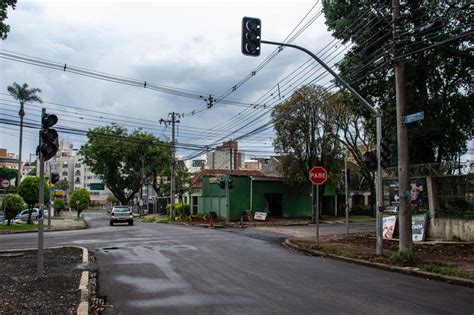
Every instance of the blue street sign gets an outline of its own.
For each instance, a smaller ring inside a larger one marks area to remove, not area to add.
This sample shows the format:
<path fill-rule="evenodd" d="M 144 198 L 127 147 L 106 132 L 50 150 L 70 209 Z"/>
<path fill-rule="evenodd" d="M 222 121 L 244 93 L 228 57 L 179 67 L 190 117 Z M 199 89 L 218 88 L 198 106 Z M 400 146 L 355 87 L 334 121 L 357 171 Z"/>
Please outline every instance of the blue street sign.
<path fill-rule="evenodd" d="M 424 112 L 422 111 L 416 113 L 404 116 L 403 117 L 403 121 L 405 124 L 421 120 L 425 119 L 424 118 Z"/>

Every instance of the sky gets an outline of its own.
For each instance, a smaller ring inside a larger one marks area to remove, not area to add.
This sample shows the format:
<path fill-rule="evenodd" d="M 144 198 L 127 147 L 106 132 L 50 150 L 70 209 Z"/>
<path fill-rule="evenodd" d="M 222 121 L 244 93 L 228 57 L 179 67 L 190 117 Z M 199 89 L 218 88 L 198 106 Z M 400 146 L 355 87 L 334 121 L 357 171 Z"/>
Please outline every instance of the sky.
<path fill-rule="evenodd" d="M 0 57 L 0 113 L 3 118 L 18 121 L 18 103 L 8 96 L 7 87 L 14 82 L 40 88 L 43 104 L 27 103 L 25 121 L 38 124 L 41 106 L 58 116 L 60 126 L 83 130 L 109 124 L 113 122 L 124 125 L 129 129 L 141 127 L 169 142 L 172 127 L 159 123 L 160 119 L 169 120 L 168 113 L 175 112 L 182 114 L 177 129 L 177 141 L 183 145 L 210 146 L 232 139 L 264 124 L 269 118 L 269 109 L 287 96 L 300 85 L 317 76 L 308 74 L 300 80 L 289 81 L 288 77 L 310 58 L 303 53 L 293 49 L 285 49 L 277 54 L 277 46 L 263 45 L 260 57 L 244 56 L 241 52 L 241 21 L 243 16 L 258 17 L 262 22 L 262 40 L 285 41 L 288 35 L 295 36 L 293 43 L 315 52 L 334 41 L 325 25 L 320 3 L 313 1 L 250 1 L 246 2 L 214 1 L 209 2 L 191 1 L 20 1 L 15 10 L 9 9 L 7 23 L 11 28 L 8 38 L 1 42 L 1 53 L 51 62 L 59 68 L 43 67 Z M 272 154 L 272 130 L 242 140 L 238 144 L 248 157 Z M 106 81 L 69 72 L 74 67 L 107 74 L 159 86 L 161 91 Z M 19 126 L 0 124 L 0 147 L 6 147 L 9 152 L 18 153 Z M 26 128 L 23 149 L 26 157 L 35 150 L 37 143 L 36 129 Z M 85 136 L 60 133 L 60 139 L 74 141 L 76 148 L 86 141 Z M 179 154 L 188 157 L 199 151 L 180 149 Z M 217 101 L 208 110 L 206 101 L 210 94 Z M 331 64 L 343 56 L 334 54 L 326 60 Z M 338 49 L 344 49 L 343 44 L 326 51 L 328 57 Z M 170 89 L 172 94 L 162 92 L 164 86 Z M 192 97 L 181 97 L 183 90 Z"/>

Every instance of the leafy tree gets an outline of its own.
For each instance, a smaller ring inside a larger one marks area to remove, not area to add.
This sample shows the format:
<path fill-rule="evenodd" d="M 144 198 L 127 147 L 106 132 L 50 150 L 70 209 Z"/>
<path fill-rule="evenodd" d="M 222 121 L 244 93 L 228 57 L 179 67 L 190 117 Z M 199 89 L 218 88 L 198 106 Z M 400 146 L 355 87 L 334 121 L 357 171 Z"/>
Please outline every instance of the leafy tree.
<path fill-rule="evenodd" d="M 17 178 L 18 172 L 18 170 L 5 167 L 0 167 L 0 179 L 6 179 L 11 180 L 15 178 Z"/>
<path fill-rule="evenodd" d="M 154 187 L 158 188 L 156 181 L 158 175 L 164 173 L 169 168 L 170 154 L 170 149 L 154 136 L 150 134 L 137 130 L 129 132 L 123 127 L 114 124 L 111 126 L 101 127 L 88 131 L 88 142 L 82 146 L 80 152 L 84 157 L 84 163 L 90 167 L 92 171 L 100 177 L 109 189 L 122 204 L 128 204 L 134 197 L 141 187 L 143 182 L 143 178 L 152 178 Z"/>
<path fill-rule="evenodd" d="M 2 0 L 2 8 L 1 6 L 2 13 L 0 16 L 0 36 L 2 40 L 6 39 L 8 35 L 7 35 L 10 30 L 10 26 L 9 25 L 4 23 L 4 20 L 8 19 L 7 18 L 7 8 L 10 7 L 13 9 L 15 9 L 17 1 L 18 0 Z"/>
<path fill-rule="evenodd" d="M 15 99 L 19 101 L 20 105 L 19 115 L 20 117 L 20 123 L 19 146 L 19 171 L 17 179 L 17 188 L 20 183 L 21 175 L 22 148 L 23 132 L 23 119 L 25 115 L 24 105 L 28 102 L 35 102 L 42 103 L 41 98 L 36 93 L 41 93 L 41 89 L 37 88 L 28 88 L 28 84 L 19 85 L 17 82 L 13 82 L 12 86 L 8 86 L 7 89 L 10 95 Z"/>
<path fill-rule="evenodd" d="M 11 225 L 11 220 L 19 213 L 24 209 L 25 204 L 23 199 L 20 195 L 16 194 L 8 194 L 3 198 L 2 208 L 5 212 L 5 218 L 8 222 L 7 221 L 8 225 Z"/>
<path fill-rule="evenodd" d="M 70 198 L 69 203 L 72 208 L 76 209 L 78 218 L 80 217 L 80 213 L 84 210 L 88 208 L 90 201 L 90 192 L 83 188 L 79 188 L 79 189 L 74 190 Z"/>
<path fill-rule="evenodd" d="M 276 135 L 274 142 L 275 151 L 281 153 L 280 164 L 280 170 L 284 178 L 291 184 L 300 185 L 309 183 L 308 173 L 311 168 L 316 165 L 325 167 L 330 175 L 327 183 L 333 186 L 339 181 L 342 164 L 341 146 L 338 137 L 338 130 L 330 118 L 333 95 L 327 92 L 321 87 L 313 85 L 307 85 L 295 91 L 289 100 L 275 107 L 272 113 Z M 324 191 L 324 185 L 318 186 L 320 190 Z"/>
<path fill-rule="evenodd" d="M 18 194 L 22 197 L 24 201 L 28 206 L 29 211 L 28 222 L 30 224 L 32 224 L 32 220 L 31 218 L 32 214 L 32 210 L 39 201 L 39 187 L 40 181 L 39 177 L 26 177 L 20 184 L 18 190 Z M 48 188 L 48 182 L 44 180 L 44 201 L 46 205 L 50 198 L 50 193 Z"/>
<path fill-rule="evenodd" d="M 424 111 L 425 117 L 423 121 L 408 125 L 410 161 L 414 164 L 421 163 L 438 163 L 452 160 L 466 151 L 466 142 L 469 138 L 472 125 L 474 97 L 471 91 L 473 57 L 472 59 L 472 46 L 468 42 L 473 39 L 462 35 L 472 30 L 470 10 L 471 0 L 444 1 L 412 0 L 401 6 L 401 31 L 403 46 L 397 55 L 405 54 L 407 101 L 407 113 Z M 361 95 L 375 105 L 381 105 L 384 110 L 384 137 L 389 139 L 392 143 L 396 143 L 395 87 L 391 60 L 393 49 L 390 2 L 326 0 L 323 3 L 326 23 L 336 38 L 353 43 L 352 47 L 339 64 L 340 73 Z M 375 134 L 373 118 L 365 109 L 358 110 L 365 115 L 367 120 L 372 120 L 372 127 L 366 131 Z M 449 42 L 426 49 L 429 46 L 446 40 Z M 431 29 L 422 28 L 430 23 L 434 23 Z"/>
<path fill-rule="evenodd" d="M 56 215 L 58 215 L 59 217 L 61 210 L 62 212 L 65 208 L 65 205 L 64 200 L 60 198 L 56 198 L 53 203 L 53 207 L 55 211 Z"/>
<path fill-rule="evenodd" d="M 119 200 L 112 194 L 113 195 L 108 195 L 106 199 L 107 201 L 108 202 L 113 205 L 115 205 L 119 203 Z"/>
<path fill-rule="evenodd" d="M 30 176 L 36 176 L 37 172 L 37 168 L 35 167 L 33 168 L 32 168 L 28 174 Z"/>

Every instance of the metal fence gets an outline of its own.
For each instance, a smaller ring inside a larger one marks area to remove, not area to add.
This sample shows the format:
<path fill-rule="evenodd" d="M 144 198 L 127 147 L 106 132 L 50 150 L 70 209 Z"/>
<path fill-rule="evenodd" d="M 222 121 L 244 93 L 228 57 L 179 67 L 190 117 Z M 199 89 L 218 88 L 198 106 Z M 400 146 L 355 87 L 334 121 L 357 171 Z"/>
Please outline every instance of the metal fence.
<path fill-rule="evenodd" d="M 468 174 L 470 175 L 450 176 L 437 177 L 433 178 L 436 189 L 436 193 L 435 197 L 436 203 L 436 217 L 443 218 L 474 219 L 474 174 Z"/>

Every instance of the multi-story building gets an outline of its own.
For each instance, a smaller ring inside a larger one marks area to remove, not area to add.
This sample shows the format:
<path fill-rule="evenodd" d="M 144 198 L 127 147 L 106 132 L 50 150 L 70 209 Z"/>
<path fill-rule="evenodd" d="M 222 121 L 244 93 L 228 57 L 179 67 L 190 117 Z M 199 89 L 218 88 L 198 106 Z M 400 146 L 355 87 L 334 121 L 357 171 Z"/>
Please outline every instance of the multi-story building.
<path fill-rule="evenodd" d="M 84 188 L 90 192 L 92 205 L 101 205 L 106 203 L 107 196 L 111 194 L 97 175 L 91 172 L 89 168 L 84 164 L 82 162 L 82 157 L 74 147 L 72 142 L 60 139 L 58 151 L 54 157 L 45 163 L 45 172 L 48 174 L 55 173 L 59 174 L 60 180 L 67 180 L 69 184 L 69 190 L 66 192 L 69 196 L 75 189 Z M 36 170 L 39 176 L 39 169 Z"/>
<path fill-rule="evenodd" d="M 219 147 L 214 151 L 207 154 L 207 162 L 206 169 L 233 169 L 235 170 L 244 168 L 244 162 L 245 158 L 244 154 L 238 151 L 238 142 L 234 141 L 223 142 L 223 145 Z"/>

